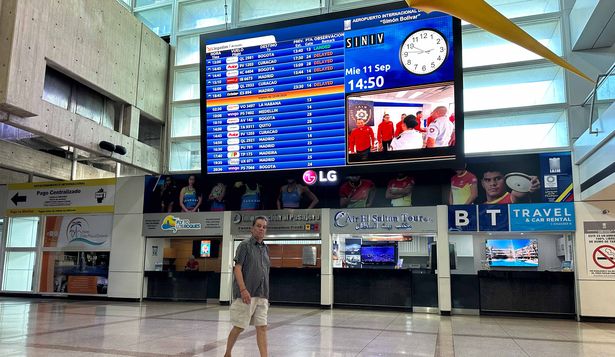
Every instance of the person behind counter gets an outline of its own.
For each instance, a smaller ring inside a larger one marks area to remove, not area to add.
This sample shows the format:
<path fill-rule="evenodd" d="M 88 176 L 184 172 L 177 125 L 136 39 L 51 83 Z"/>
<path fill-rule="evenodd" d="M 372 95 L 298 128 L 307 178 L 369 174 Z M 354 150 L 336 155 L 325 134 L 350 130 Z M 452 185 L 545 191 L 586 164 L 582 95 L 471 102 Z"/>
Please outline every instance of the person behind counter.
<path fill-rule="evenodd" d="M 184 268 L 185 271 L 198 271 L 199 269 L 199 264 L 197 260 L 195 259 L 194 255 L 191 255 Z"/>

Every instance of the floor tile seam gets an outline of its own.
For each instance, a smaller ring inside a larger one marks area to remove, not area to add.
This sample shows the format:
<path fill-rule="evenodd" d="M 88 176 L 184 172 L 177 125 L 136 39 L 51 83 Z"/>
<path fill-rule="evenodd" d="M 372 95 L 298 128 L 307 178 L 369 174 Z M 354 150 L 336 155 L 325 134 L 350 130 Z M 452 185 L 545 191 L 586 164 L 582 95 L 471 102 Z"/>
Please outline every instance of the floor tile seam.
<path fill-rule="evenodd" d="M 93 324 L 82 326 L 67 328 L 58 330 L 48 331 L 31 334 L 26 334 L 18 336 L 13 336 L 9 338 L 21 337 L 25 337 L 46 335 L 56 333 L 67 332 L 82 329 L 104 326 L 113 325 L 123 323 L 132 322 L 157 318 L 171 315 L 179 313 L 186 313 L 199 311 L 211 308 L 209 307 L 205 307 L 203 308 L 181 311 L 182 312 L 170 313 L 140 317 L 136 317 L 125 320 L 117 321 L 113 321 L 102 323 Z"/>
<path fill-rule="evenodd" d="M 384 329 L 381 329 L 379 333 L 373 338 L 358 352 L 358 355 L 360 355 L 371 343 L 381 335 L 384 330 Z M 394 322 L 397 317 L 390 322 L 389 323 L 385 329 L 388 328 Z"/>
<path fill-rule="evenodd" d="M 189 355 L 192 356 L 208 352 L 219 348 L 226 345 L 226 338 L 224 339 L 215 341 L 205 345 L 200 350 L 193 349 L 184 351 L 179 354 L 173 356 L 175 357 L 181 357 Z M 289 322 L 294 320 L 290 319 L 279 321 L 268 325 L 267 332 L 285 325 L 289 325 Z M 254 329 L 248 332 L 244 332 L 237 338 L 236 342 L 244 340 L 247 338 L 252 337 L 256 335 L 256 330 Z M 299 315 L 299 319 L 301 319 L 319 314 L 320 314 L 320 311 L 313 311 L 303 314 Z"/>
<path fill-rule="evenodd" d="M 532 341 L 550 342 L 561 343 L 565 343 L 590 344 L 598 344 L 615 345 L 615 342 L 597 341 L 576 340 L 570 339 L 563 339 L 559 340 L 557 339 L 553 339 L 530 337 L 525 337 L 513 336 L 509 337 L 505 336 L 487 335 L 465 334 L 453 333 L 453 337 L 474 337 L 478 338 L 501 339 L 512 339 Z"/>
<path fill-rule="evenodd" d="M 50 344 L 29 343 L 24 345 L 26 347 L 32 348 L 49 349 L 65 351 L 86 352 L 127 356 L 144 357 L 166 357 L 170 356 L 169 354 L 123 350 L 120 349 L 106 348 L 80 347 Z M 180 357 L 184 357 L 189 355 L 176 354 L 172 356 Z"/>
<path fill-rule="evenodd" d="M 364 327 L 344 326 L 317 325 L 307 324 L 298 324 L 294 323 L 290 325 L 292 326 L 315 327 L 335 329 L 346 329 L 359 330 L 376 331 L 380 329 L 377 329 Z M 417 334 L 434 335 L 438 334 L 435 332 L 417 331 L 409 330 L 403 330 L 395 329 L 387 330 L 386 328 L 381 330 L 384 332 L 389 332 L 410 333 Z"/>

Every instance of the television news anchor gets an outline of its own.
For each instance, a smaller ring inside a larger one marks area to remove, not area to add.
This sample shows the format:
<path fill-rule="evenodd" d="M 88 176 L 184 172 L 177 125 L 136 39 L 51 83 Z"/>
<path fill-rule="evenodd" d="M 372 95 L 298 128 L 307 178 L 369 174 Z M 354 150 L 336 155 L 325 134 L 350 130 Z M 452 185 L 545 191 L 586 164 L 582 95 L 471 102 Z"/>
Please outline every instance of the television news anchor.
<path fill-rule="evenodd" d="M 264 238 L 267 230 L 268 220 L 263 216 L 256 216 L 252 222 L 251 237 L 241 242 L 238 246 L 234 260 L 235 264 L 233 271 L 234 278 L 233 285 L 233 301 L 230 308 L 230 319 L 233 326 L 228 337 L 225 357 L 230 357 L 234 345 L 240 333 L 244 331 L 249 325 L 254 325 L 256 329 L 257 344 L 261 357 L 268 357 L 267 344 L 267 316 L 269 304 L 268 300 L 269 294 L 269 281 L 270 261 L 267 247 L 264 243 Z"/>

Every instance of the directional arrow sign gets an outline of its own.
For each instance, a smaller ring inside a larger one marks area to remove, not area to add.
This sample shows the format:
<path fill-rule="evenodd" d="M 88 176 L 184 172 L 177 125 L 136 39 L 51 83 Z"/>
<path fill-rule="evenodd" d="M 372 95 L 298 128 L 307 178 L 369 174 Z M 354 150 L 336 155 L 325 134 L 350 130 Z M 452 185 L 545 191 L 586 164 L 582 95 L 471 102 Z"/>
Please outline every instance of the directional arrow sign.
<path fill-rule="evenodd" d="M 26 202 L 27 198 L 27 196 L 19 196 L 19 195 L 18 191 L 11 199 L 12 202 L 17 206 L 18 203 L 21 202 Z"/>

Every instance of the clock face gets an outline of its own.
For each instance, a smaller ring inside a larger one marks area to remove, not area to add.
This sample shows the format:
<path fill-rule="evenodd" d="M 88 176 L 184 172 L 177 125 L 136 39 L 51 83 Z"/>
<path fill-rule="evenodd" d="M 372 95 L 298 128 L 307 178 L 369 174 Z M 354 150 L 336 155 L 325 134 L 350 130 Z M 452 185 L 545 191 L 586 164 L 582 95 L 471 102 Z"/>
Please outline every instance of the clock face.
<path fill-rule="evenodd" d="M 435 71 L 443 64 L 448 54 L 448 44 L 444 36 L 437 31 L 426 29 L 416 31 L 408 36 L 400 47 L 400 60 L 405 69 L 414 74 L 421 75 L 429 74 Z"/>

